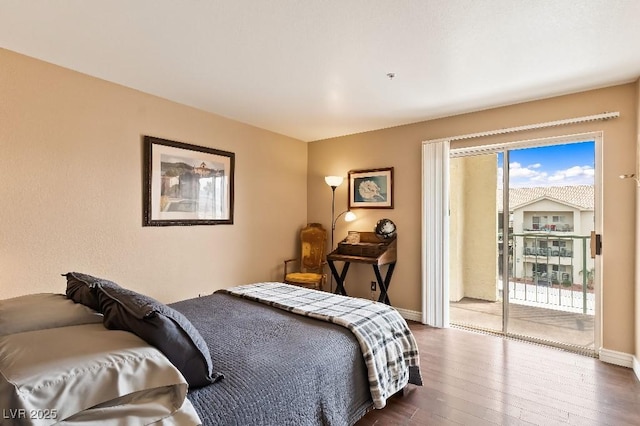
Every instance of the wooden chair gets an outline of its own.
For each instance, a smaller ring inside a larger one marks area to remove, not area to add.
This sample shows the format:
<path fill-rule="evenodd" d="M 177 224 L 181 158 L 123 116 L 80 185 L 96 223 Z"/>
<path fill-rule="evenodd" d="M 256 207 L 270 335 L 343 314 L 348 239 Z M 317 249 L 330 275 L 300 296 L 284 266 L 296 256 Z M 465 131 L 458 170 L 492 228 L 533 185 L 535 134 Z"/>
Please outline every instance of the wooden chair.
<path fill-rule="evenodd" d="M 322 289 L 326 281 L 326 274 L 324 273 L 325 257 L 325 248 L 327 236 L 327 232 L 320 223 L 310 223 L 300 230 L 301 254 L 300 258 L 289 259 L 284 261 L 284 282 L 291 284 L 318 289 Z M 293 268 L 292 263 L 298 261 L 299 263 L 296 268 Z M 296 272 L 291 272 L 296 269 Z"/>

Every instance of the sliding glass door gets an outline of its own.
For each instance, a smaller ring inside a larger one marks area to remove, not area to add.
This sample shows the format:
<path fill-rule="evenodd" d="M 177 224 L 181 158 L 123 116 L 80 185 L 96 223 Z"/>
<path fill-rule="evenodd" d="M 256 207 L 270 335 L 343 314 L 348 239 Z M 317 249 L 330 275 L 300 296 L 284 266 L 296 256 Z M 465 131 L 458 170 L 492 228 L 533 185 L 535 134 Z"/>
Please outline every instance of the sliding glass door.
<path fill-rule="evenodd" d="M 450 288 L 450 322 L 455 325 L 474 328 L 588 350 L 595 349 L 594 331 L 596 263 L 589 254 L 590 237 L 597 221 L 595 167 L 595 139 L 550 144 L 506 147 L 457 155 L 453 151 L 450 163 Z"/>

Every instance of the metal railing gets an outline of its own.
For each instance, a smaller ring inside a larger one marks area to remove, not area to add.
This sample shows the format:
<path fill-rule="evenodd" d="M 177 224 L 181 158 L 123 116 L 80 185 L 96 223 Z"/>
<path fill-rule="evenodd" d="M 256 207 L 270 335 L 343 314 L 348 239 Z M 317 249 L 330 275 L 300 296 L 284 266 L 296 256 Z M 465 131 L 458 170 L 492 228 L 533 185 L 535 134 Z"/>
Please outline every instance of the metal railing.
<path fill-rule="evenodd" d="M 560 223 L 558 224 L 552 224 L 538 225 L 534 224 L 527 226 L 526 224 L 524 229 L 525 231 L 544 232 L 574 232 L 574 227 L 570 224 L 564 224 Z"/>
<path fill-rule="evenodd" d="M 511 233 L 509 241 L 509 300 L 554 305 L 559 309 L 566 308 L 573 310 L 580 310 L 584 313 L 594 313 L 593 281 L 594 270 L 587 251 L 589 236 L 530 233 Z"/>

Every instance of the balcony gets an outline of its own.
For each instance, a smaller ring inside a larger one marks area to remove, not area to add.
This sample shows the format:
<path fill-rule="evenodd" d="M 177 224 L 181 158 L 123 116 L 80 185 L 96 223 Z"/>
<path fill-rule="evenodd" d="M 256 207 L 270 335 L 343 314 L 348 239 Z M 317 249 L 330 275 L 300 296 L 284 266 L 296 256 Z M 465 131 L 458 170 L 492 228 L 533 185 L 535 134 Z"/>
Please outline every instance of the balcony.
<path fill-rule="evenodd" d="M 590 352 L 594 350 L 594 323 L 595 303 L 593 262 L 586 250 L 590 236 L 570 235 L 541 235 L 537 233 L 515 233 L 510 236 L 508 253 L 509 259 L 509 334 L 528 336 L 536 340 L 556 342 Z M 453 324 L 497 331 L 502 330 L 502 312 L 503 284 L 501 276 L 496 283 L 499 302 L 464 297 L 460 302 L 452 302 L 450 319 Z M 500 275 L 502 275 L 503 253 L 499 250 Z M 500 240 L 499 249 L 503 246 Z"/>
<path fill-rule="evenodd" d="M 565 224 L 559 223 L 561 224 L 544 224 L 546 225 L 533 224 L 529 227 L 525 227 L 523 231 L 532 232 L 560 232 L 564 233 L 569 232 L 574 232 L 574 227 L 570 224 Z"/>
<path fill-rule="evenodd" d="M 526 256 L 556 257 L 573 257 L 573 251 L 564 247 L 560 248 L 556 247 L 524 247 L 522 250 L 522 254 Z"/>
<path fill-rule="evenodd" d="M 509 308 L 509 334 L 519 336 L 526 336 L 543 342 L 562 343 L 562 346 L 589 355 L 595 354 L 594 335 L 594 315 L 549 308 L 544 306 L 558 306 L 554 304 L 544 304 L 536 305 L 519 303 L 519 300 L 512 299 Z M 502 303 L 468 298 L 464 298 L 460 301 L 451 303 L 450 308 L 450 316 L 452 324 L 467 327 L 477 328 L 499 332 L 502 328 Z"/>

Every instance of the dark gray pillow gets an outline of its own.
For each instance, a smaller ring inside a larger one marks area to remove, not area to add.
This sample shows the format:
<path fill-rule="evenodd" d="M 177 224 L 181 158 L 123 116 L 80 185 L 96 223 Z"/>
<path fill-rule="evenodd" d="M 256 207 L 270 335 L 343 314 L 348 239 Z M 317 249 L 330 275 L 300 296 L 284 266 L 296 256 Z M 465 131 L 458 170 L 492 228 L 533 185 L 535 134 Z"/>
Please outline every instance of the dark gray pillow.
<path fill-rule="evenodd" d="M 183 375 L 191 388 L 204 386 L 214 382 L 223 377 L 218 373 L 214 373 L 210 354 L 206 343 L 200 334 L 184 315 L 150 297 L 120 287 L 106 286 L 99 282 L 95 288 L 99 303 L 100 310 L 104 316 L 104 325 L 110 329 L 126 330 L 132 332 L 161 351 Z"/>
<path fill-rule="evenodd" d="M 111 281 L 78 272 L 71 272 L 62 275 L 66 277 L 67 282 L 66 293 L 67 297 L 77 303 L 79 303 L 100 312 L 98 298 L 95 289 L 98 284 L 100 284 L 104 287 L 119 287 L 117 284 Z"/>

